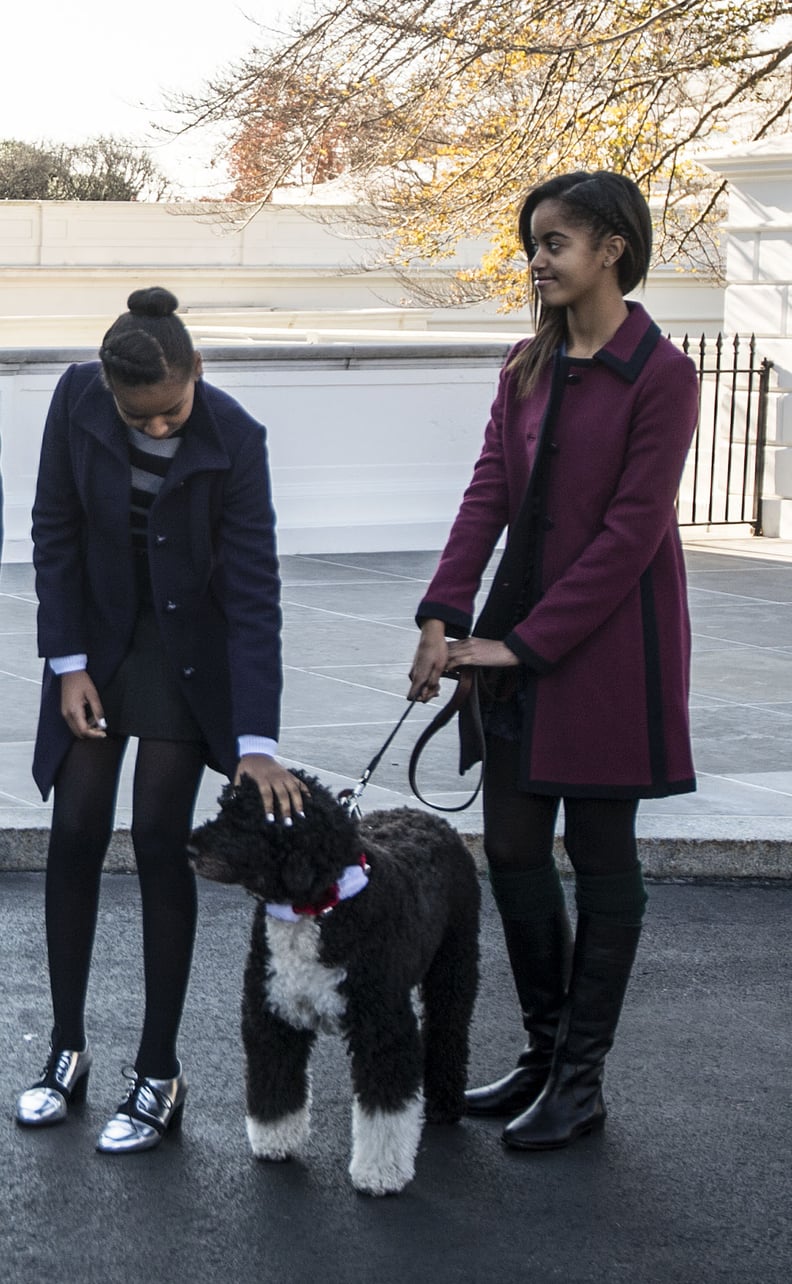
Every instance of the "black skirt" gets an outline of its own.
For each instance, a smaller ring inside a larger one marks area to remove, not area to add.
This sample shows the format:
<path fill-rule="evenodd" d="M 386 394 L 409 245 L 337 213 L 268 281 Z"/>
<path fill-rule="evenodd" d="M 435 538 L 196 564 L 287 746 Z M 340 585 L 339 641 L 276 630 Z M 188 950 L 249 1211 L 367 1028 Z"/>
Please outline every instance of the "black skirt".
<path fill-rule="evenodd" d="M 143 604 L 140 608 L 130 648 L 113 677 L 101 693 L 108 734 L 143 739 L 196 742 L 203 743 L 204 737 L 181 690 L 165 655 L 153 605 Z"/>

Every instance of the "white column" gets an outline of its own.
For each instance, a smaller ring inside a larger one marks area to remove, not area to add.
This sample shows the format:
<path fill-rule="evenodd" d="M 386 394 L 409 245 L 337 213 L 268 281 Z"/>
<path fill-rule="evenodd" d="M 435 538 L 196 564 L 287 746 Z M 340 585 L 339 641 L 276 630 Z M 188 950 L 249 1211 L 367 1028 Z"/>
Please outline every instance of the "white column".
<path fill-rule="evenodd" d="M 725 224 L 727 285 L 724 306 L 724 329 L 727 334 L 756 335 L 759 353 L 773 362 L 772 394 L 769 408 L 764 535 L 792 539 L 792 134 L 700 157 L 707 168 L 728 180 L 728 212 Z"/>

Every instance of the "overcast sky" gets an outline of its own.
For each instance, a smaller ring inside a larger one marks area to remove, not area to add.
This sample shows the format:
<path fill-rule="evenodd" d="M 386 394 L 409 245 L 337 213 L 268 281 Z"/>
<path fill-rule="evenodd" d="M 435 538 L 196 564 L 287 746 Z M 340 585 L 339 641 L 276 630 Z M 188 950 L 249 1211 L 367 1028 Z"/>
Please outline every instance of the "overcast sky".
<path fill-rule="evenodd" d="M 152 155 L 173 183 L 183 182 L 190 194 L 208 193 L 216 176 L 206 167 L 212 141 L 198 137 L 178 144 L 153 138 L 151 121 L 165 119 L 161 109 L 166 90 L 197 90 L 205 79 L 246 52 L 259 36 L 251 18 L 273 27 L 288 28 L 289 17 L 302 7 L 304 0 L 128 0 L 122 5 L 102 0 L 16 0 L 4 15 L 0 52 L 0 138 L 76 142 L 104 133 L 153 144 Z"/>

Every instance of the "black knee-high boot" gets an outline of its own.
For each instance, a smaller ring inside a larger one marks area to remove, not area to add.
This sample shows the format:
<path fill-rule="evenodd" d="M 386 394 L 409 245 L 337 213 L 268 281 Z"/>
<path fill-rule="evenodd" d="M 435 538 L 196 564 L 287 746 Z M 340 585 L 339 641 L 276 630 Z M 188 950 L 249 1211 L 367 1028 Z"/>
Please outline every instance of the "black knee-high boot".
<path fill-rule="evenodd" d="M 612 1046 L 641 931 L 640 918 L 646 898 L 639 869 L 631 874 L 617 877 L 626 879 L 623 891 L 631 879 L 635 895 L 633 914 L 639 921 L 631 923 L 619 922 L 618 918 L 579 911 L 569 992 L 559 1031 L 552 1069 L 542 1093 L 528 1109 L 507 1125 L 502 1138 L 507 1145 L 528 1151 L 561 1148 L 580 1136 L 602 1126 L 607 1114 L 602 1091 L 605 1058 Z"/>
<path fill-rule="evenodd" d="M 528 1041 L 513 1070 L 493 1083 L 466 1092 L 466 1109 L 469 1114 L 496 1117 L 513 1115 L 534 1101 L 542 1090 L 550 1072 L 560 1018 L 565 998 L 571 958 L 571 930 L 557 868 L 553 865 L 519 873 L 490 873 L 493 891 L 501 913 L 506 944 Z"/>

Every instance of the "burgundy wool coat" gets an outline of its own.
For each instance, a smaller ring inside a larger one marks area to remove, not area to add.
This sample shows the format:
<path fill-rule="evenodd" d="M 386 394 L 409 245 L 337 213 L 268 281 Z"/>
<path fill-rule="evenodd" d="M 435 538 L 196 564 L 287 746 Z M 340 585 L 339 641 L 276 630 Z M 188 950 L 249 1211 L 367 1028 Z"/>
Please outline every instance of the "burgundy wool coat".
<path fill-rule="evenodd" d="M 183 440 L 151 509 L 148 528 L 149 562 L 156 614 L 165 653 L 204 736 L 211 764 L 232 777 L 238 760 L 236 737 L 248 734 L 278 739 L 282 674 L 280 640 L 280 586 L 264 429 L 228 394 L 199 379 Z M 127 653 L 136 621 L 137 599 L 130 527 L 131 472 L 126 431 L 102 378 L 99 362 L 70 366 L 56 386 L 45 427 L 33 516 L 34 559 L 38 599 L 38 646 L 43 658 L 87 653 L 87 670 L 100 693 Z M 33 776 L 46 799 L 60 764 L 74 740 L 60 712 L 60 681 L 45 662 Z"/>
<path fill-rule="evenodd" d="M 484 571 L 505 526 L 510 529 L 509 555 L 517 555 L 520 582 L 505 585 L 517 614 L 499 632 L 476 627 L 477 635 L 502 637 L 524 664 L 527 688 L 522 717 L 520 788 L 536 793 L 572 797 L 656 797 L 695 790 L 688 715 L 690 638 L 684 563 L 675 514 L 675 497 L 698 415 L 698 383 L 694 363 L 664 338 L 640 304 L 630 303 L 629 315 L 608 345 L 587 361 L 557 354 L 531 395 L 521 400 L 507 359 L 486 430 L 484 445 L 440 561 L 416 617 L 443 619 L 451 636 L 465 637 L 472 629 L 474 602 Z"/>

